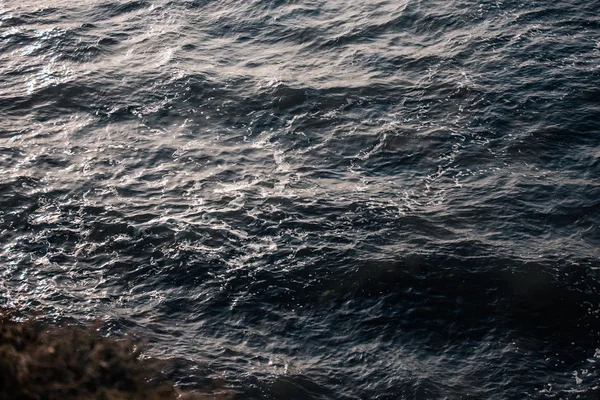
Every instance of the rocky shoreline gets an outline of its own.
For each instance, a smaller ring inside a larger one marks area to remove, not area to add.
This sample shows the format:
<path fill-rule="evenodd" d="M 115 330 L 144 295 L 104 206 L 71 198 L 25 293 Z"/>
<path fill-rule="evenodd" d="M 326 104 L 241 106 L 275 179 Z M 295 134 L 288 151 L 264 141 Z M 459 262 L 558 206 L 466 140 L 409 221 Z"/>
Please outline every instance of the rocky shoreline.
<path fill-rule="evenodd" d="M 25 400 L 68 400 L 72 399 L 101 400 L 160 400 L 183 399 L 187 400 L 232 399 L 233 395 L 225 390 L 184 392 L 178 389 L 165 372 L 169 370 L 169 361 L 142 357 L 143 345 L 129 337 L 119 338 L 105 337 L 99 333 L 98 326 L 93 325 L 84 327 L 73 324 L 63 324 L 59 326 L 49 326 L 34 319 L 19 320 L 13 312 L 2 312 L 0 316 L 0 399 Z"/>

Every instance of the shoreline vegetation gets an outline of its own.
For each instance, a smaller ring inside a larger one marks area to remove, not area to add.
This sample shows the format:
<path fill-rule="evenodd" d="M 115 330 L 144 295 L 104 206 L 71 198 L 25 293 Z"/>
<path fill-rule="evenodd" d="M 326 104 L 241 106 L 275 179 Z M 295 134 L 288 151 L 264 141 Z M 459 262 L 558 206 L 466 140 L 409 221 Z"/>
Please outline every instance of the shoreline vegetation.
<path fill-rule="evenodd" d="M 206 392 L 180 391 L 164 372 L 169 369 L 169 361 L 141 357 L 144 346 L 129 338 L 116 338 L 101 336 L 96 325 L 82 326 L 71 324 L 51 326 L 32 319 L 17 320 L 14 312 L 2 311 L 0 315 L 0 399 L 23 400 L 69 400 L 73 399 L 94 400 L 230 400 L 234 395 L 224 390 L 210 390 Z"/>

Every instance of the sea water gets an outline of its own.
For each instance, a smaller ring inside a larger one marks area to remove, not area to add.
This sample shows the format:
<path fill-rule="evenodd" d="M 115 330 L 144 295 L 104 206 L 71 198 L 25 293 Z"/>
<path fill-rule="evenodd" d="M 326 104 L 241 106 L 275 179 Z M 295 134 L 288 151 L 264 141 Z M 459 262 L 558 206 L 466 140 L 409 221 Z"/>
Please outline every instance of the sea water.
<path fill-rule="evenodd" d="M 149 355 L 175 360 L 180 367 L 176 379 L 183 388 L 196 388 L 217 379 L 239 399 L 569 399 L 598 397 L 600 350 L 600 9 L 599 1 L 433 0 L 247 0 L 130 1 L 0 0 L 0 303 L 53 320 L 104 321 L 108 335 L 134 334 L 150 341 Z"/>

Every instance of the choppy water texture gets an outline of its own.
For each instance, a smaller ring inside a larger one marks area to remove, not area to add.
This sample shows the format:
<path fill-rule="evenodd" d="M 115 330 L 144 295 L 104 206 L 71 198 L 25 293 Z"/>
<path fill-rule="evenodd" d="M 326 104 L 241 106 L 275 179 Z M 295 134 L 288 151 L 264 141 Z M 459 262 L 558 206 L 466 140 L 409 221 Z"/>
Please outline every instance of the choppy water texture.
<path fill-rule="evenodd" d="M 0 301 L 54 318 L 104 319 L 111 333 L 132 332 L 151 341 L 154 355 L 180 360 L 179 384 L 191 388 L 217 376 L 241 399 L 499 399 L 594 398 L 600 394 L 600 88 L 600 5 L 599 1 L 417 0 L 194 1 L 6 0 L 0 6 Z"/>

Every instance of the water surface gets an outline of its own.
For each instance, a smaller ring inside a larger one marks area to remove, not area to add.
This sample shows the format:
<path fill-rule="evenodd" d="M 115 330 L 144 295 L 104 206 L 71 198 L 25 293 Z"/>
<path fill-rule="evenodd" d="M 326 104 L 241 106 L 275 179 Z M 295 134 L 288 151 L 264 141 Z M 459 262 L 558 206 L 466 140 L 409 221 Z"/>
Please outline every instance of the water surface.
<path fill-rule="evenodd" d="M 105 320 L 110 334 L 132 332 L 151 341 L 153 355 L 175 359 L 183 366 L 177 378 L 181 386 L 193 388 L 218 377 L 242 399 L 573 399 L 598 397 L 600 245 L 600 3 L 596 1 L 428 0 L 300 1 L 128 1 L 0 0 L 0 302 L 54 319 Z"/>

